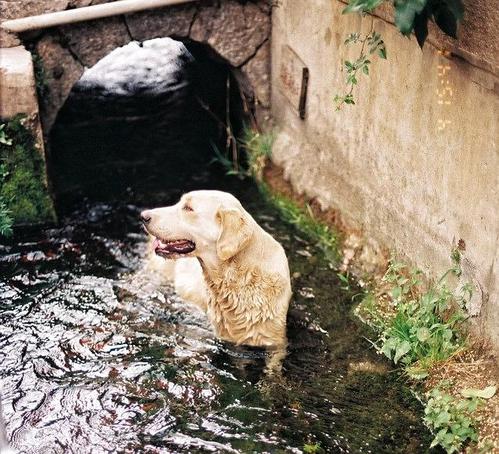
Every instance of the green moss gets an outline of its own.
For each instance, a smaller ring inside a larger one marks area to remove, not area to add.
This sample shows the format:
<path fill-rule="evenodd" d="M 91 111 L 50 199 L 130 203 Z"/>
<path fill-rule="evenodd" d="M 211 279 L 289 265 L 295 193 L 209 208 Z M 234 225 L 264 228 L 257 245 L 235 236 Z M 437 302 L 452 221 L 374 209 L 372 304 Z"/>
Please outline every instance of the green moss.
<path fill-rule="evenodd" d="M 37 52 L 33 49 L 31 51 L 34 69 L 35 80 L 37 92 L 39 99 L 43 99 L 47 94 L 49 90 L 48 76 L 43 65 L 42 59 Z"/>
<path fill-rule="evenodd" d="M 244 176 L 251 176 L 256 182 L 261 193 L 268 203 L 276 207 L 282 219 L 291 224 L 311 240 L 315 242 L 324 253 L 327 259 L 333 263 L 338 263 L 340 257 L 339 250 L 339 235 L 327 225 L 315 218 L 309 206 L 301 207 L 292 200 L 282 195 L 273 193 L 271 189 L 263 180 L 263 171 L 271 156 L 273 143 L 275 138 L 273 132 L 261 133 L 246 127 L 242 138 L 239 142 L 246 154 L 247 168 L 243 173 Z"/>
<path fill-rule="evenodd" d="M 325 255 L 327 260 L 335 264 L 338 263 L 340 258 L 339 247 L 340 242 L 338 233 L 322 222 L 314 218 L 312 211 L 308 205 L 304 209 L 292 200 L 284 196 L 273 193 L 267 184 L 259 180 L 258 185 L 260 191 L 266 200 L 277 209 L 282 219 L 287 222 L 293 225 L 309 239 L 315 242 Z"/>
<path fill-rule="evenodd" d="M 55 214 L 53 206 L 46 184 L 46 174 L 44 161 L 40 153 L 36 148 L 33 135 L 26 126 L 26 119 L 22 116 L 17 116 L 5 123 L 1 124 L 6 140 L 0 141 L 1 176 L 0 181 L 0 200 L 8 211 L 15 224 L 25 224 L 55 221 Z"/>

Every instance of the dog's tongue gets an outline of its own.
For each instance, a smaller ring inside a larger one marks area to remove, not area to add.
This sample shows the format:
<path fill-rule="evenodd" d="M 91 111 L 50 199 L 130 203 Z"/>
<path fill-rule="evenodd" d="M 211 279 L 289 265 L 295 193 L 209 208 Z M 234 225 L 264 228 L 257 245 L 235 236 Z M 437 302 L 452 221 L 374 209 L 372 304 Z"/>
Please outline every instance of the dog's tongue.
<path fill-rule="evenodd" d="M 155 238 L 153 243 L 153 247 L 156 253 L 160 255 L 166 255 L 170 254 L 175 253 L 183 254 L 191 252 L 195 249 L 194 243 L 188 240 L 179 240 L 164 242 L 157 238 Z"/>
<path fill-rule="evenodd" d="M 161 248 L 165 246 L 159 239 L 155 237 L 153 243 L 153 249 L 155 250 L 159 248 Z"/>

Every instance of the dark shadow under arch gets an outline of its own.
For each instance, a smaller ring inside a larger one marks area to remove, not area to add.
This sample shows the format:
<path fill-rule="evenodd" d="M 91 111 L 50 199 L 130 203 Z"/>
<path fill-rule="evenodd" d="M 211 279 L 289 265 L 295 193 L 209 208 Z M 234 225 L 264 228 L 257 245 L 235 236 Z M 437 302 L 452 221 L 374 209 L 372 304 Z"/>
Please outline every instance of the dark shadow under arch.
<path fill-rule="evenodd" d="M 63 212 L 77 201 L 87 198 L 98 200 L 112 200 L 118 198 L 140 201 L 144 194 L 161 190 L 169 191 L 173 188 L 182 188 L 194 173 L 210 172 L 215 147 L 224 152 L 227 141 L 227 121 L 231 126 L 231 134 L 239 137 L 245 123 L 251 122 L 253 113 L 250 108 L 252 91 L 237 69 L 233 68 L 209 46 L 192 41 L 183 41 L 195 61 L 187 65 L 176 86 L 163 93 L 155 93 L 136 91 L 132 96 L 103 93 L 75 84 L 67 100 L 59 112 L 49 137 L 48 158 L 50 177 L 59 213 Z"/>

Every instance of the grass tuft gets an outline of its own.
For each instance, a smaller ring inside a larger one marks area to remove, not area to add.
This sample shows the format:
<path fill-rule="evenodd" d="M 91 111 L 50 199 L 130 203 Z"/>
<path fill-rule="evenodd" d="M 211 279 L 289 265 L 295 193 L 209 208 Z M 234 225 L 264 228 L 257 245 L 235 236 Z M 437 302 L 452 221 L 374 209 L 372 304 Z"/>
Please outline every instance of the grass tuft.
<path fill-rule="evenodd" d="M 315 242 L 331 263 L 335 264 L 339 263 L 340 256 L 339 251 L 339 235 L 327 225 L 316 219 L 309 205 L 306 205 L 304 209 L 292 200 L 282 195 L 272 193 L 268 185 L 261 181 L 258 186 L 265 199 L 278 210 L 280 216 L 284 221 L 293 225 L 301 232 L 311 240 Z"/>

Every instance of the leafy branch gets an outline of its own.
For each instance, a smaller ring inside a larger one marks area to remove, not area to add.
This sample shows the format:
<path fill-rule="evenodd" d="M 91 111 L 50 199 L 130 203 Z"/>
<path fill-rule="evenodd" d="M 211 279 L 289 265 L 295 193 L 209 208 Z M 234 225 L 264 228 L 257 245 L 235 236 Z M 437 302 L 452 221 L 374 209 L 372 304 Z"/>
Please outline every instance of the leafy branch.
<path fill-rule="evenodd" d="M 414 31 L 418 43 L 422 49 L 428 34 L 428 21 L 433 20 L 441 30 L 446 34 L 454 38 L 457 38 L 457 25 L 462 20 L 464 13 L 464 8 L 462 0 L 392 0 L 394 5 L 395 13 L 394 21 L 396 26 L 403 35 L 408 36 Z M 343 9 L 343 14 L 350 13 L 359 13 L 363 14 L 370 13 L 377 7 L 381 5 L 385 0 L 349 0 L 348 5 Z"/>
<path fill-rule="evenodd" d="M 433 20 L 442 31 L 452 37 L 457 38 L 457 25 L 462 20 L 464 13 L 463 0 L 392 0 L 395 12 L 394 21 L 396 26 L 404 36 L 410 36 L 413 31 L 419 45 L 422 49 L 428 35 L 428 21 Z M 353 94 L 354 88 L 357 84 L 359 74 L 369 75 L 369 66 L 371 62 L 364 51 L 365 45 L 369 45 L 369 54 L 377 53 L 381 58 L 386 59 L 386 48 L 380 35 L 373 31 L 373 21 L 370 32 L 363 37 L 358 33 L 351 33 L 345 41 L 345 45 L 353 43 L 362 43 L 360 55 L 354 62 L 346 61 L 345 66 L 347 74 L 346 83 L 350 88 L 345 94 L 335 96 L 334 101 L 338 111 L 344 104 L 355 105 Z M 349 0 L 348 5 L 344 8 L 343 13 L 359 13 L 363 15 L 371 13 L 386 0 Z"/>
<path fill-rule="evenodd" d="M 387 58 L 386 48 L 380 34 L 373 30 L 373 25 L 371 25 L 371 30 L 367 35 L 362 36 L 358 33 L 351 33 L 344 42 L 345 45 L 361 43 L 361 48 L 358 58 L 354 61 L 345 61 L 344 65 L 347 73 L 346 84 L 351 88 L 344 94 L 335 96 L 334 101 L 336 105 L 336 110 L 340 110 L 344 103 L 351 105 L 355 104 L 353 93 L 355 87 L 358 83 L 358 79 L 359 75 L 369 75 L 369 69 L 371 61 L 368 57 L 373 58 L 370 56 L 377 55 L 383 59 Z M 366 53 L 366 44 L 368 47 L 368 53 Z"/>

